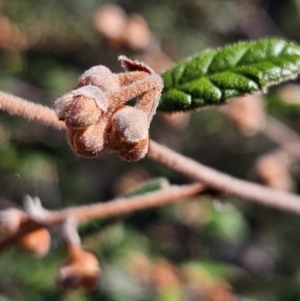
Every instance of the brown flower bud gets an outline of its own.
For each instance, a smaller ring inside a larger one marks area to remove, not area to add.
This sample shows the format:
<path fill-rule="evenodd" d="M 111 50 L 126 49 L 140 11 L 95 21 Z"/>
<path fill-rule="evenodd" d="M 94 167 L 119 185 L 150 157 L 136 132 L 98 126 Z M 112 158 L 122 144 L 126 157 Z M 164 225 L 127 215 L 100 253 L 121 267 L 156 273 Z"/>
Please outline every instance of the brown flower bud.
<path fill-rule="evenodd" d="M 94 99 L 90 98 L 88 98 L 85 96 L 79 95 L 81 96 L 75 96 L 74 99 L 68 118 L 66 120 L 66 124 L 73 126 L 77 128 L 81 128 L 86 127 L 93 124 L 97 122 L 97 121 L 101 115 L 101 112 L 97 106 L 97 105 Z"/>
<path fill-rule="evenodd" d="M 0 233 L 3 234 L 10 234 L 15 232 L 19 229 L 20 225 L 23 222 L 21 221 L 27 218 L 27 217 L 26 213 L 18 209 L 14 208 L 11 208 L 0 211 Z"/>
<path fill-rule="evenodd" d="M 109 145 L 108 147 L 112 150 L 116 150 L 121 158 L 128 161 L 133 161 L 138 160 L 144 157 L 148 150 L 148 144 L 149 140 L 148 135 L 148 119 L 146 113 L 141 110 L 134 107 L 124 106 L 116 112 L 111 120 L 111 131 L 109 137 Z"/>
<path fill-rule="evenodd" d="M 101 123 L 97 123 L 88 127 L 84 129 L 67 129 L 67 140 L 69 144 L 77 155 L 85 157 L 94 157 L 98 155 L 103 152 L 106 143 L 105 132 L 105 128 L 106 124 Z"/>
<path fill-rule="evenodd" d="M 101 271 L 99 265 L 98 260 L 95 254 L 91 251 L 83 249 L 78 245 L 69 245 L 69 252 L 70 258 L 67 263 L 60 267 L 57 281 L 60 287 L 64 289 L 76 289 L 82 286 L 90 290 L 95 288 L 97 284 L 98 278 Z"/>
<path fill-rule="evenodd" d="M 115 91 L 119 89 L 120 85 L 117 74 L 112 73 L 110 69 L 102 65 L 98 65 L 100 66 L 95 66 L 91 68 L 86 71 L 79 77 L 77 85 L 77 88 L 90 85 L 90 86 L 94 86 L 99 88 L 100 90 L 104 92 L 111 91 Z"/>
<path fill-rule="evenodd" d="M 72 91 L 72 92 L 66 94 L 56 101 L 55 105 L 55 109 L 60 120 L 64 120 L 66 124 L 77 128 L 81 128 L 86 127 L 92 124 L 96 123 L 103 113 L 107 111 L 108 107 L 108 101 L 104 92 L 97 87 L 88 85 Z"/>
<path fill-rule="evenodd" d="M 124 106 L 115 113 L 112 118 L 111 123 L 113 130 L 118 136 L 119 140 L 134 143 L 132 142 L 137 142 L 141 140 L 146 138 L 148 134 L 148 122 L 146 113 L 141 110 L 128 106 Z"/>
<path fill-rule="evenodd" d="M 51 244 L 51 238 L 50 234 L 48 230 L 44 228 L 43 228 L 36 230 L 29 233 L 23 236 L 17 241 L 17 245 L 24 250 L 31 253 L 36 256 L 39 257 L 45 256 L 49 251 Z"/>
<path fill-rule="evenodd" d="M 120 158 L 126 161 L 133 162 L 131 161 L 136 161 L 141 159 L 144 158 L 148 151 L 149 145 L 149 139 L 147 136 L 146 138 L 140 141 L 135 143 L 123 142 L 120 143 L 117 152 Z"/>

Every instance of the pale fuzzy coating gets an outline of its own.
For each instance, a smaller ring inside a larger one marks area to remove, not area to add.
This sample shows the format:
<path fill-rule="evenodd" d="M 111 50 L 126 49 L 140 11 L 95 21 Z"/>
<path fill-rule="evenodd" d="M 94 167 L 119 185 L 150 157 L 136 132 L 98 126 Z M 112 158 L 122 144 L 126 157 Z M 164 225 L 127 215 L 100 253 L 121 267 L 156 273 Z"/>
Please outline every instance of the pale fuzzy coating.
<path fill-rule="evenodd" d="M 163 83 L 162 78 L 158 75 L 152 75 L 151 78 L 152 84 L 154 84 L 155 88 L 150 90 L 146 93 L 143 94 L 139 99 L 139 101 L 136 106 L 137 108 L 142 110 L 147 113 L 149 126 L 150 124 L 158 106 L 161 93 L 163 87 Z"/>
<path fill-rule="evenodd" d="M 112 122 L 115 129 L 119 134 L 121 138 L 128 142 L 137 142 L 141 140 L 146 138 L 148 134 L 148 122 L 147 115 L 145 112 L 134 107 L 126 106 L 118 111 L 114 116 Z"/>
<path fill-rule="evenodd" d="M 126 161 L 133 162 L 131 161 L 136 161 L 141 159 L 144 158 L 148 151 L 149 145 L 149 137 L 147 136 L 146 138 L 137 142 L 133 143 L 126 142 L 120 143 L 118 148 L 116 148 L 116 150 L 120 158 Z"/>
<path fill-rule="evenodd" d="M 100 109 L 104 112 L 106 112 L 107 111 L 109 106 L 109 102 L 106 96 L 105 92 L 98 87 L 91 85 L 88 85 L 81 87 L 72 91 L 74 97 L 79 96 L 85 96 L 85 97 L 94 99 Z"/>
<path fill-rule="evenodd" d="M 86 96 L 79 96 L 75 98 L 68 117 L 65 121 L 67 125 L 70 125 L 75 128 L 84 128 L 97 122 L 103 112 L 99 109 L 94 99 L 85 97 Z"/>
<path fill-rule="evenodd" d="M 73 102 L 74 98 L 73 92 L 71 92 L 64 94 L 64 95 L 56 100 L 54 105 L 54 109 L 57 115 L 60 120 L 64 120 L 69 116 L 69 112 Z"/>
<path fill-rule="evenodd" d="M 134 82 L 128 84 L 123 85 L 121 89 L 118 93 L 109 93 L 108 96 L 111 101 L 111 105 L 117 107 L 122 105 L 133 98 L 137 97 L 137 103 L 136 108 L 143 110 L 147 114 L 148 118 L 148 123 L 150 123 L 158 105 L 161 91 L 163 84 L 161 77 L 158 75 L 148 74 L 144 72 L 142 74 L 136 73 L 140 78 L 135 78 Z M 128 74 L 129 79 L 131 76 L 131 71 Z M 126 74 L 121 76 L 126 77 Z M 123 81 L 126 82 L 126 81 L 123 77 Z"/>
<path fill-rule="evenodd" d="M 85 129 L 67 129 L 67 138 L 68 142 L 76 154 L 83 157 L 93 157 L 98 155 L 103 151 L 106 144 L 105 130 L 106 124 L 104 123 L 97 123 L 90 126 Z"/>
<path fill-rule="evenodd" d="M 91 85 L 87 85 L 74 90 L 68 93 L 59 98 L 55 103 L 55 110 L 60 120 L 67 120 L 67 123 L 69 123 L 80 126 L 86 126 L 97 121 L 100 115 L 99 113 L 96 113 L 97 107 L 103 112 L 107 111 L 109 106 L 109 102 L 107 98 L 105 93 L 99 88 Z M 81 97 L 86 99 L 86 104 L 79 109 L 74 108 L 74 101 Z M 92 103 L 88 104 L 88 100 L 93 100 Z M 98 117 L 92 117 L 96 114 Z M 92 118 L 92 121 L 87 120 Z M 95 105 L 92 104 L 95 103 Z"/>
<path fill-rule="evenodd" d="M 77 87 L 80 87 L 90 85 L 95 86 L 99 88 L 104 92 L 111 91 L 115 91 L 120 89 L 120 84 L 117 75 L 111 72 L 109 68 L 108 68 L 104 66 L 100 65 L 91 68 L 81 75 L 78 81 Z"/>

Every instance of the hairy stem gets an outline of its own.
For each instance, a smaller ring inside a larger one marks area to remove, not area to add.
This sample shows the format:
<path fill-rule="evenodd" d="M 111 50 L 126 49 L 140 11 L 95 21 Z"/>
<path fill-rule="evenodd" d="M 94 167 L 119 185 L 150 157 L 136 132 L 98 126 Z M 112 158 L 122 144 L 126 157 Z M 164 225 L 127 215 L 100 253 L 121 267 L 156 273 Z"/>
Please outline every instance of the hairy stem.
<path fill-rule="evenodd" d="M 27 119 L 36 121 L 44 124 L 50 126 L 60 129 L 64 129 L 65 127 L 64 123 L 58 120 L 57 116 L 51 108 L 43 106 L 39 104 L 34 103 L 7 93 L 0 91 L 0 109 L 5 111 L 11 114 L 21 116 Z"/>
<path fill-rule="evenodd" d="M 113 216 L 126 214 L 150 208 L 152 208 L 168 204 L 176 201 L 181 200 L 189 196 L 195 195 L 205 191 L 205 185 L 197 183 L 195 184 L 186 185 L 180 186 L 172 186 L 168 188 L 163 189 L 157 192 L 150 193 L 140 196 L 133 197 L 129 199 L 120 199 L 113 202 L 97 204 L 80 207 L 68 208 L 62 211 L 62 214 L 65 215 L 65 214 L 74 216 L 78 223 L 83 223 L 90 220 L 100 218 Z"/>
<path fill-rule="evenodd" d="M 161 145 L 151 140 L 149 151 L 147 157 L 185 175 L 191 179 L 199 181 L 212 188 L 223 193 L 241 198 L 267 206 L 294 213 L 300 214 L 300 197 L 296 195 L 270 188 L 238 179 L 205 166 L 191 159 L 185 157 L 168 148 Z"/>
<path fill-rule="evenodd" d="M 181 201 L 186 198 L 204 192 L 206 188 L 201 184 L 197 183 L 193 184 L 180 186 L 173 186 L 151 193 L 126 199 L 117 199 L 110 202 L 67 208 L 60 211 L 49 211 L 42 222 L 25 224 L 19 231 L 0 240 L 0 252 L 9 245 L 17 241 L 21 237 L 26 234 L 42 227 L 50 227 L 64 222 L 69 219 L 79 224 L 95 219 L 120 215 L 122 215 L 138 211 L 161 206 L 177 201 Z"/>

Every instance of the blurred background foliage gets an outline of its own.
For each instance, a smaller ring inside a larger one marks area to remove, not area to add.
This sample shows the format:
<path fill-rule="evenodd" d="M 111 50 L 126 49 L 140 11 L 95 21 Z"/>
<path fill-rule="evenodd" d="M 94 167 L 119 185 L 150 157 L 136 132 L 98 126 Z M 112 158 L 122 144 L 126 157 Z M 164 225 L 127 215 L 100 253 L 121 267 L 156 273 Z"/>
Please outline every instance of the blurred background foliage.
<path fill-rule="evenodd" d="M 0 300 L 52 300 L 167 301 L 187 300 L 222 301 L 236 300 L 247 301 L 300 301 L 300 223 L 298 217 L 220 195 L 204 195 L 188 201 L 119 218 L 109 219 L 90 224 L 80 229 L 84 244 L 96 251 L 103 269 L 97 290 L 90 292 L 82 290 L 63 292 L 55 284 L 57 269 L 66 258 L 65 248 L 57 232 L 53 232 L 52 252 L 45 258 L 34 258 L 16 249 L 6 250 L 0 257 Z M 79 75 L 92 65 L 103 64 L 115 71 L 122 71 L 116 58 L 121 54 L 148 62 L 158 72 L 167 69 L 173 63 L 206 49 L 238 41 L 270 36 L 279 36 L 300 43 L 300 0 L 186 0 L 127 0 L 121 1 L 81 0 L 0 0 L 0 89 L 51 107 L 55 99 L 73 88 Z M 21 206 L 24 194 L 39 196 L 46 208 L 53 209 L 108 200 L 131 191 L 152 178 L 167 178 L 171 184 L 185 184 L 188 180 L 176 173 L 146 159 L 135 163 L 122 162 L 115 154 L 104 154 L 94 159 L 84 159 L 75 156 L 68 147 L 63 133 L 0 111 L 0 207 Z M 211 108 L 190 114 L 156 115 L 151 128 L 152 138 L 198 161 L 240 178 L 260 181 L 277 188 L 299 192 L 300 175 L 298 159 L 284 152 L 272 140 L 266 138 L 261 128 L 266 111 L 296 131 L 300 130 L 299 81 L 270 89 L 266 96 L 250 97 L 255 105 L 245 108 L 241 104 L 223 109 Z"/>

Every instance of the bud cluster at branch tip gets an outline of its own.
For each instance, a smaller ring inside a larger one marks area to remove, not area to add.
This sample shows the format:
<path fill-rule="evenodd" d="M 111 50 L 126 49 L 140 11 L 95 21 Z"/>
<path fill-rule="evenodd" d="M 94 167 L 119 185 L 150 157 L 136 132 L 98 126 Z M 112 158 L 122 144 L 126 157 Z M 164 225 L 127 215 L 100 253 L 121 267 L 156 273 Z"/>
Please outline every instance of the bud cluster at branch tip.
<path fill-rule="evenodd" d="M 64 95 L 55 102 L 55 110 L 59 119 L 64 121 L 67 127 L 67 141 L 75 153 L 80 156 L 87 157 L 94 157 L 100 154 L 105 150 L 112 151 L 116 151 L 123 160 L 130 161 L 135 161 L 144 157 L 148 151 L 149 139 L 149 129 L 152 118 L 156 111 L 163 86 L 163 82 L 160 76 L 153 71 L 150 67 L 140 62 L 131 60 L 124 56 L 121 56 L 119 59 L 126 72 L 116 74 L 111 72 L 107 67 L 101 65 L 93 67 L 85 72 L 79 79 L 74 90 Z M 133 107 L 127 104 L 130 101 L 136 99 L 136 103 Z"/>

